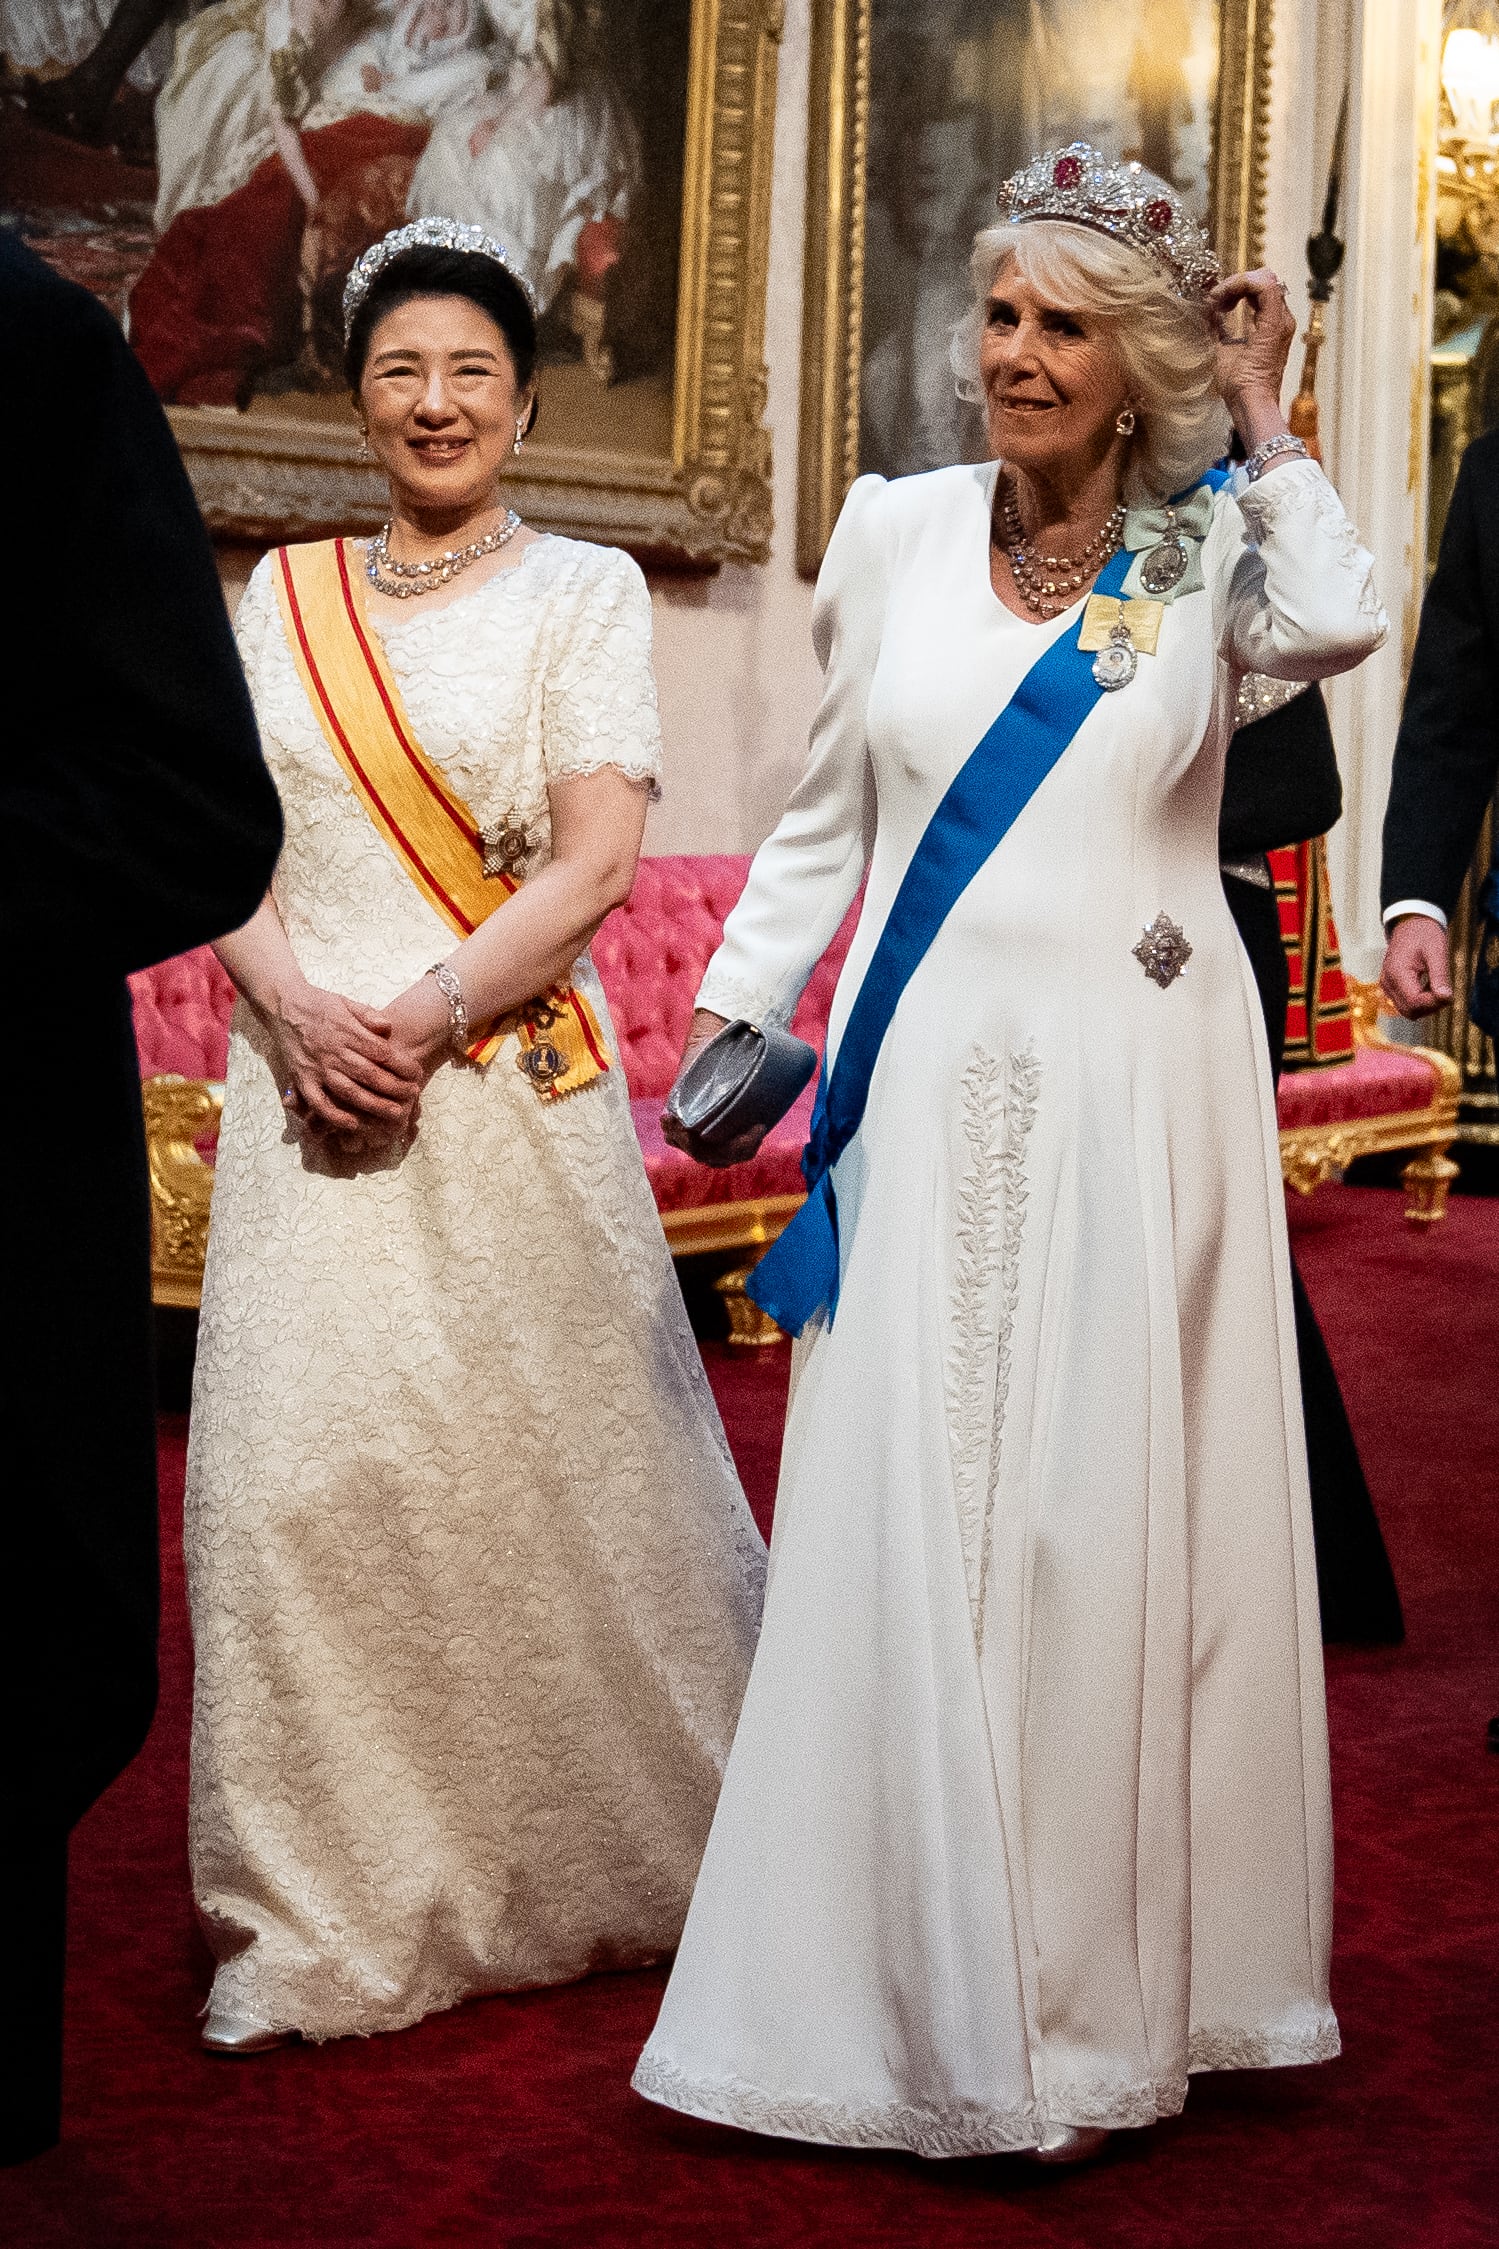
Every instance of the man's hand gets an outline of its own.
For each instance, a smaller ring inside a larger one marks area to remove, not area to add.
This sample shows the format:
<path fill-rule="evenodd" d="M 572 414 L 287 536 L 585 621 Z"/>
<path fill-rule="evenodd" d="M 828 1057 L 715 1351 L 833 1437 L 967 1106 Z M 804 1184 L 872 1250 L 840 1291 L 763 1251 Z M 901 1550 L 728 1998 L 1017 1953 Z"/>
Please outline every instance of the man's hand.
<path fill-rule="evenodd" d="M 1400 1014 L 1413 1020 L 1432 1014 L 1452 1000 L 1452 985 L 1448 934 L 1439 923 L 1425 914 L 1403 915 L 1391 932 L 1379 979 L 1384 994 Z"/>

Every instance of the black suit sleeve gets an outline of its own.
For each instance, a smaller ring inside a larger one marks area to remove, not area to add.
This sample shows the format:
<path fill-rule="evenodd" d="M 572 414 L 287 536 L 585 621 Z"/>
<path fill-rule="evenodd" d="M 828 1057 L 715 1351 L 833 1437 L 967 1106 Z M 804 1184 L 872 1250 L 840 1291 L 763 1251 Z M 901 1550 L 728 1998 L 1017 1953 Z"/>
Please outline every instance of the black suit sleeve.
<path fill-rule="evenodd" d="M 205 531 L 164 413 L 115 323 L 96 299 L 53 275 L 11 238 L 0 250 L 0 325 L 8 339 L 0 364 L 0 401 L 12 440 L 11 521 L 26 553 L 25 594 L 11 604 L 11 690 L 26 690 L 28 710 L 0 760 L 0 921 L 7 957 L 72 954 L 104 973 L 133 969 L 239 926 L 263 896 L 280 842 L 280 817 Z"/>
<path fill-rule="evenodd" d="M 1432 580 L 1426 593 L 1397 742 L 1383 837 L 1381 896 L 1384 907 L 1408 897 L 1422 898 L 1453 912 L 1499 769 L 1499 678 L 1494 627 L 1499 567 L 1499 441 L 1485 437 L 1469 448 L 1461 464 Z"/>
<path fill-rule="evenodd" d="M 1322 689 L 1315 683 L 1280 708 L 1237 729 L 1231 740 L 1226 759 L 1218 847 L 1223 858 L 1238 858 L 1298 843 L 1328 832 L 1342 815 L 1342 786 Z"/>

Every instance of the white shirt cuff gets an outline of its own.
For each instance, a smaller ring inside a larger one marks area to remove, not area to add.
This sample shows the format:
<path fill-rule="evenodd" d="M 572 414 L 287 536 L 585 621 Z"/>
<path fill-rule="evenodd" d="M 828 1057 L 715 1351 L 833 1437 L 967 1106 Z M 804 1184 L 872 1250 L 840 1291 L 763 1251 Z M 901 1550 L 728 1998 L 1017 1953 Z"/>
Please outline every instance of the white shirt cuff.
<path fill-rule="evenodd" d="M 1382 921 L 1387 928 L 1399 918 L 1409 915 L 1418 915 L 1433 919 L 1445 931 L 1448 926 L 1448 917 L 1439 907 L 1429 901 L 1416 898 L 1408 898 L 1393 903 L 1383 910 Z"/>

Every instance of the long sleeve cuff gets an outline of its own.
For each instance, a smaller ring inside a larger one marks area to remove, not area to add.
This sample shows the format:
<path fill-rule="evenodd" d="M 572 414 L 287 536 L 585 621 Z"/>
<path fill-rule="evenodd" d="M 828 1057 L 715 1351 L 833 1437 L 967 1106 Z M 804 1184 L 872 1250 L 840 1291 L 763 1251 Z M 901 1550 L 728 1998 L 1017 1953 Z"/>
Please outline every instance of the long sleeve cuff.
<path fill-rule="evenodd" d="M 1445 931 L 1448 926 L 1448 917 L 1441 909 L 1430 901 L 1414 898 L 1407 898 L 1395 902 L 1383 909 L 1382 920 L 1385 927 L 1390 927 L 1400 918 L 1411 915 L 1418 915 L 1433 919 Z"/>

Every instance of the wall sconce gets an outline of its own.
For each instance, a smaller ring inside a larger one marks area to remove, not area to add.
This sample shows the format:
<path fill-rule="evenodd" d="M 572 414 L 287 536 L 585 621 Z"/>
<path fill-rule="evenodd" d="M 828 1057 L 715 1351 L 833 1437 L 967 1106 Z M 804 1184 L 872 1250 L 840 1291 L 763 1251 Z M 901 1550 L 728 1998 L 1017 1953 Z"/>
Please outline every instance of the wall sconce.
<path fill-rule="evenodd" d="M 1452 115 L 1454 136 L 1469 143 L 1491 144 L 1494 140 L 1494 107 L 1499 98 L 1499 27 L 1487 34 L 1471 23 L 1451 28 L 1444 42 L 1441 64 L 1441 82 Z"/>
<path fill-rule="evenodd" d="M 1439 232 L 1448 241 L 1465 234 L 1477 255 L 1492 255 L 1499 246 L 1499 131 L 1496 127 L 1496 109 L 1499 105 L 1499 0 L 1457 0 L 1446 9 L 1440 71 L 1444 105 L 1438 150 Z"/>

